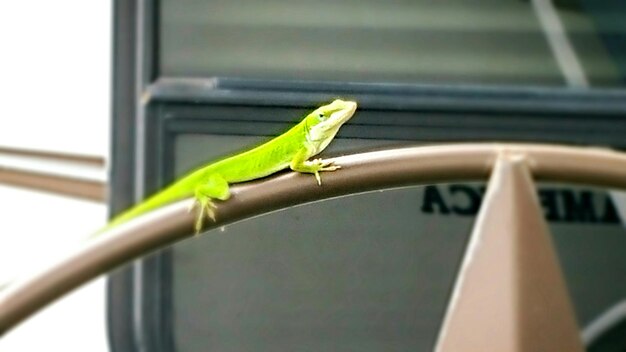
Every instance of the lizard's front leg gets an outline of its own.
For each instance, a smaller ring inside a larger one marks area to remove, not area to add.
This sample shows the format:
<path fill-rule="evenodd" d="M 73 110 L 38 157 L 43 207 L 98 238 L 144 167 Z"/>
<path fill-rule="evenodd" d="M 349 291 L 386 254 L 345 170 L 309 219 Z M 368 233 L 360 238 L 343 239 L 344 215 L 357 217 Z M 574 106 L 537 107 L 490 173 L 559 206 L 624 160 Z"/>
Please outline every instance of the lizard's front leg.
<path fill-rule="evenodd" d="M 290 164 L 290 168 L 295 171 L 299 172 L 308 173 L 313 173 L 317 181 L 318 185 L 321 185 L 321 178 L 319 173 L 323 171 L 335 171 L 341 167 L 338 165 L 334 165 L 332 161 L 325 161 L 320 158 L 312 160 L 305 160 L 312 155 L 311 151 L 306 148 L 302 148 L 295 156 L 292 160 Z"/>
<path fill-rule="evenodd" d="M 215 205 L 212 200 L 214 199 L 223 200 L 230 198 L 230 193 L 229 186 L 226 180 L 218 174 L 215 174 L 208 177 L 205 183 L 200 184 L 195 188 L 194 193 L 195 198 L 194 207 L 199 206 L 198 213 L 195 225 L 196 235 L 201 231 L 205 214 L 215 222 Z"/>

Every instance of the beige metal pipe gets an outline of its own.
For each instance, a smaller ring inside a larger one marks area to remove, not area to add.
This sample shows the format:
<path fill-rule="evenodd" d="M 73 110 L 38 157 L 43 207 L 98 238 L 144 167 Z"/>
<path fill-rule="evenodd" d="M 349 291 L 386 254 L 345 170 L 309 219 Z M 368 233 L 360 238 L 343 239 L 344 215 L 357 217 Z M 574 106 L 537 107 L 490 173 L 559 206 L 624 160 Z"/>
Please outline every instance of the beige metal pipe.
<path fill-rule="evenodd" d="M 104 170 L 105 163 L 103 158 L 91 156 L 0 147 L 0 184 L 3 184 L 48 192 L 100 202 L 105 202 L 106 185 L 104 177 L 93 177 L 97 176 L 104 176 Z"/>
<path fill-rule="evenodd" d="M 106 188 L 104 183 L 99 181 L 76 178 L 14 169 L 0 166 L 0 184 L 3 184 L 53 193 L 76 198 L 90 200 L 98 202 L 104 202 L 105 198 Z"/>
<path fill-rule="evenodd" d="M 322 174 L 323 185 L 319 187 L 312 176 L 293 173 L 284 173 L 262 180 L 233 186 L 233 196 L 229 201 L 218 204 L 216 223 L 209 222 L 207 229 L 214 228 L 242 219 L 301 203 L 354 193 L 401 186 L 467 180 L 486 179 L 499 155 L 504 153 L 524 155 L 536 180 L 568 182 L 626 189 L 626 154 L 603 149 L 536 145 L 506 144 L 454 144 L 389 150 L 338 157 L 333 160 L 343 169 Z M 89 280 L 131 260 L 193 235 L 194 214 L 187 211 L 192 200 L 185 200 L 168 206 L 107 232 L 63 260 L 0 292 L 0 334 L 4 333 L 42 307 Z"/>

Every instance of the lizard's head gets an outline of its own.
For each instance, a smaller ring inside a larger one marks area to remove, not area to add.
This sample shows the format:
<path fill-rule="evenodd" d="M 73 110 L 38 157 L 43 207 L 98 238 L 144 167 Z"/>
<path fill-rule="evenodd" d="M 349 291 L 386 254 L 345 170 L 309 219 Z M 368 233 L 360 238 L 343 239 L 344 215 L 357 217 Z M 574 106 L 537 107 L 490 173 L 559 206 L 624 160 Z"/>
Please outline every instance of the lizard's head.
<path fill-rule="evenodd" d="M 315 110 L 308 116 L 309 120 L 309 128 L 325 132 L 333 130 L 337 131 L 341 126 L 351 118 L 355 111 L 357 106 L 356 102 L 348 101 L 344 101 L 338 99 L 329 104 L 322 106 Z"/>
<path fill-rule="evenodd" d="M 357 102 L 345 101 L 337 99 L 331 103 L 320 107 L 308 115 L 306 119 L 307 133 L 307 141 L 312 144 L 318 152 L 324 149 L 334 137 L 342 125 L 352 117 L 357 107 Z"/>
<path fill-rule="evenodd" d="M 351 118 L 355 111 L 357 106 L 356 102 L 348 101 L 337 99 L 331 103 L 320 107 L 310 114 L 317 118 L 319 126 L 326 129 L 335 127 L 336 126 L 340 127 L 344 123 Z"/>

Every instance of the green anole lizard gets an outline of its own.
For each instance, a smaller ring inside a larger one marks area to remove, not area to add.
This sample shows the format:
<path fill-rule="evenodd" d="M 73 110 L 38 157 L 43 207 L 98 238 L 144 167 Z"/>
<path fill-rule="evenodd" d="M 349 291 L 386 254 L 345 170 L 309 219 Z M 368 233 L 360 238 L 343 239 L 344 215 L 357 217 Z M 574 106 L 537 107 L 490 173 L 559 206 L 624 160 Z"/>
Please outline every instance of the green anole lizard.
<path fill-rule="evenodd" d="M 320 107 L 310 113 L 299 123 L 284 133 L 265 143 L 252 149 L 207 165 L 189 173 L 144 201 L 132 207 L 113 219 L 99 233 L 154 209 L 181 199 L 193 196 L 195 200 L 194 207 L 199 208 L 195 227 L 196 233 L 200 233 L 205 215 L 215 221 L 214 200 L 227 200 L 230 196 L 229 185 L 261 178 L 287 168 L 303 173 L 312 173 L 321 186 L 320 171 L 336 171 L 340 166 L 321 159 L 308 160 L 326 148 L 343 124 L 350 119 L 356 110 L 357 104 L 351 101 L 336 100 L 331 103 Z"/>

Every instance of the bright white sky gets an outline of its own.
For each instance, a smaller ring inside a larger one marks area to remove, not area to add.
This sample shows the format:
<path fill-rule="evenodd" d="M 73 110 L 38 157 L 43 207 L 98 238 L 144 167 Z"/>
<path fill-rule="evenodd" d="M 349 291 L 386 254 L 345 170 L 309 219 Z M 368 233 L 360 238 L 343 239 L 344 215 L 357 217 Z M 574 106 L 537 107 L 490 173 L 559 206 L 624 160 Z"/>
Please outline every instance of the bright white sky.
<path fill-rule="evenodd" d="M 23 0 L 0 2 L 0 94 L 2 103 L 0 111 L 0 147 L 10 147 L 101 156 L 108 156 L 110 110 L 111 16 L 112 5 L 110 0 Z M 0 185 L 0 283 L 18 274 L 40 267 L 53 258 L 62 256 L 65 250 L 77 245 L 78 239 L 96 229 L 105 222 L 106 210 L 104 204 L 84 201 Z M 0 351 L 107 351 L 105 323 L 105 300 L 104 279 L 99 280 L 78 290 L 41 312 L 0 339 Z"/>
<path fill-rule="evenodd" d="M 0 111 L 0 146 L 5 146 L 106 156 L 108 152 L 111 31 L 111 2 L 104 0 L 91 1 L 77 0 L 24 0 L 0 2 L 0 67 L 2 107 Z"/>

